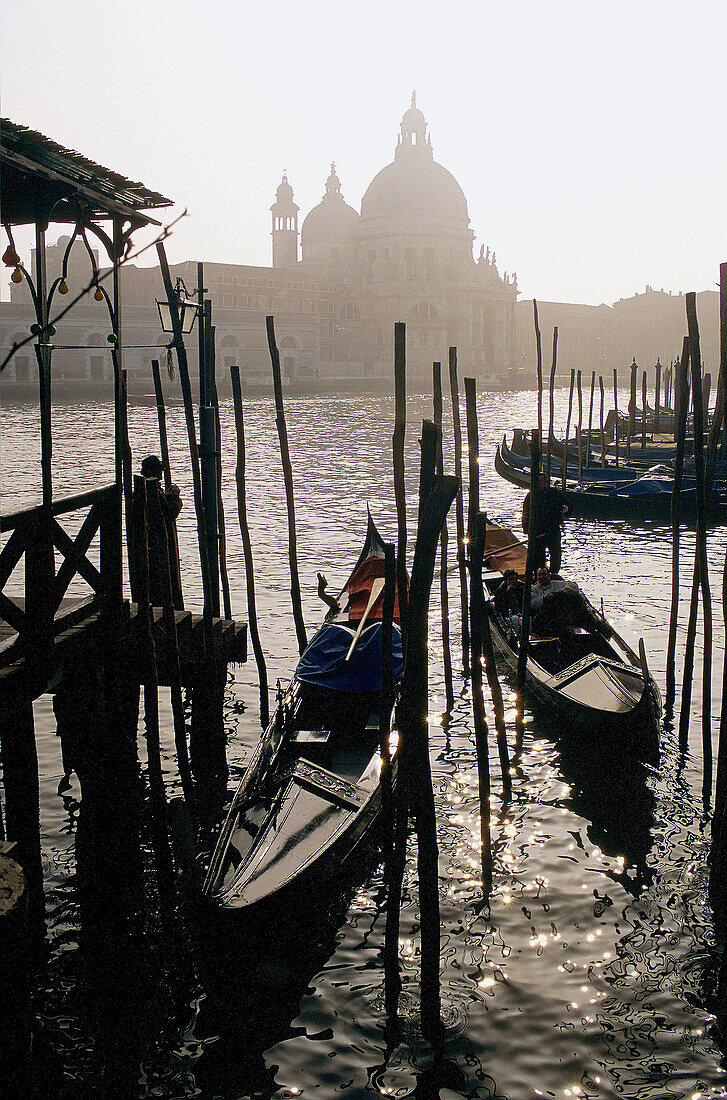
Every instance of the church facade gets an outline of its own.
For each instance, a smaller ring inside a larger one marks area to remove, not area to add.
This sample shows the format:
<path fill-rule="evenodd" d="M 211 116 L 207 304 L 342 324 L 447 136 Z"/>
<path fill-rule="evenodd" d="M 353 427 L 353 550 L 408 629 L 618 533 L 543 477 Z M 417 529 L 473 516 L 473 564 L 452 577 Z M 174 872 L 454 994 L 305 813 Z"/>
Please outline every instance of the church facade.
<path fill-rule="evenodd" d="M 499 276 L 494 255 L 483 248 L 475 261 L 466 197 L 452 173 L 435 161 L 426 121 L 414 98 L 402 119 L 392 162 L 376 174 L 362 198 L 359 212 L 345 202 L 335 165 L 331 165 L 322 200 L 301 222 L 291 183 L 284 174 L 271 207 L 272 267 L 204 262 L 204 282 L 213 307 L 219 383 L 224 387 L 229 366 L 236 363 L 249 383 L 270 384 L 270 367 L 264 317 L 273 314 L 285 382 L 343 390 L 387 387 L 391 384 L 394 322 L 407 323 L 407 376 L 411 384 L 430 388 L 433 360 L 447 364 L 449 346 L 457 346 L 460 376 L 474 376 L 483 387 L 511 385 L 516 362 L 516 277 Z M 155 300 L 164 297 L 159 270 L 129 266 L 122 271 L 122 291 L 125 304 L 124 361 L 131 391 L 150 388 L 150 361 L 164 351 L 153 348 L 169 339 L 160 332 Z M 75 350 L 55 353 L 53 378 L 69 384 L 108 381 L 111 375 L 107 318 L 89 295 L 59 325 L 58 343 Z M 34 320 L 25 283 L 11 286 L 11 303 L 4 303 L 0 320 L 0 346 L 9 347 Z M 4 384 L 34 385 L 32 348 L 26 348 L 2 375 Z M 172 279 L 181 278 L 191 292 L 196 284 L 196 262 L 173 265 Z M 69 239 L 63 236 L 47 253 L 49 278 L 54 278 Z M 82 245 L 73 244 L 71 268 L 77 251 L 78 275 L 71 290 L 88 279 Z M 190 365 L 196 369 L 196 338 L 188 341 Z"/>
<path fill-rule="evenodd" d="M 486 383 L 503 383 L 516 363 L 515 328 L 516 276 L 500 278 L 494 256 L 482 249 L 478 261 L 473 260 L 473 238 L 465 195 L 453 175 L 435 160 L 426 121 L 413 96 L 411 106 L 403 115 L 393 161 L 375 176 L 363 196 L 359 213 L 344 201 L 334 164 L 321 203 L 307 214 L 300 231 L 300 259 L 298 255 L 297 214 L 292 189 L 284 177 L 273 208 L 273 267 L 294 268 L 331 279 L 336 300 L 334 354 L 337 365 L 364 374 L 384 375 L 390 373 L 393 350 L 393 326 L 396 321 L 407 322 L 407 365 L 409 376 L 429 380 L 433 361 L 447 362 L 448 347 L 456 345 L 462 370 Z"/>

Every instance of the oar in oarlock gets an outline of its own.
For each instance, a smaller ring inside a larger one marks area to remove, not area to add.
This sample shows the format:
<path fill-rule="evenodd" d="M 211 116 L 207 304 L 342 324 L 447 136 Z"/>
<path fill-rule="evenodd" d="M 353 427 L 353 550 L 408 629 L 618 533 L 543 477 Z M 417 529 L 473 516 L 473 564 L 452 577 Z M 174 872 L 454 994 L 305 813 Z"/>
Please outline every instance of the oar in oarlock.
<path fill-rule="evenodd" d="M 368 602 L 353 638 L 345 659 L 347 661 L 350 659 L 364 626 L 367 618 L 371 610 L 384 588 L 384 578 L 376 578 L 373 582 Z"/>

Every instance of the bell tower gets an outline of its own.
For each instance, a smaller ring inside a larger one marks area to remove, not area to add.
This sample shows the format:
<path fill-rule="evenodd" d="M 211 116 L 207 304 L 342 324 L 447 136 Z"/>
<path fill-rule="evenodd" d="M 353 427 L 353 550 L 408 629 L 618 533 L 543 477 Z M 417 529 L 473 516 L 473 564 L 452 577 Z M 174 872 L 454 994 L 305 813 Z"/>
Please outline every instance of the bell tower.
<path fill-rule="evenodd" d="M 293 201 L 293 190 L 288 181 L 284 170 L 282 180 L 276 191 L 276 202 L 271 206 L 272 220 L 272 239 L 273 243 L 272 260 L 274 268 L 295 265 L 298 259 L 298 216 L 299 208 Z"/>

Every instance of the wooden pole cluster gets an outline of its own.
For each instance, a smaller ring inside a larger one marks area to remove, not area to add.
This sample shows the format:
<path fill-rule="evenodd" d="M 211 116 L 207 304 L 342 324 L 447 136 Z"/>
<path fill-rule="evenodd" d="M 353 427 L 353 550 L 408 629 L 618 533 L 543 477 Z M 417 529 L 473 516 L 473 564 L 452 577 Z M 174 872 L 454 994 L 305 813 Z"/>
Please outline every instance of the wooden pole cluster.
<path fill-rule="evenodd" d="M 428 669 L 427 665 L 428 609 L 441 528 L 458 489 L 456 477 L 436 475 L 437 452 L 440 445 L 440 433 L 432 422 L 425 421 L 422 430 L 419 500 L 420 504 L 408 608 L 408 624 L 398 721 L 400 738 L 397 789 L 396 831 L 392 872 L 388 877 L 390 890 L 387 914 L 387 1010 L 392 1020 L 396 1015 L 400 983 L 398 972 L 398 915 L 406 840 L 406 813 L 410 807 L 414 818 L 417 838 L 422 953 L 421 978 L 422 1029 L 426 1038 L 435 1044 L 441 1040 L 439 973 L 440 936 L 436 820 L 428 744 Z"/>
<path fill-rule="evenodd" d="M 180 320 L 177 296 L 172 285 L 170 273 L 163 242 L 158 242 L 157 248 L 167 299 L 169 305 L 174 335 L 174 346 L 177 354 L 180 382 L 183 397 L 185 420 L 190 454 L 193 489 L 204 603 L 205 635 L 209 653 L 214 654 L 212 623 L 212 588 L 208 550 L 206 522 L 202 497 L 199 451 L 197 443 L 187 357 Z"/>

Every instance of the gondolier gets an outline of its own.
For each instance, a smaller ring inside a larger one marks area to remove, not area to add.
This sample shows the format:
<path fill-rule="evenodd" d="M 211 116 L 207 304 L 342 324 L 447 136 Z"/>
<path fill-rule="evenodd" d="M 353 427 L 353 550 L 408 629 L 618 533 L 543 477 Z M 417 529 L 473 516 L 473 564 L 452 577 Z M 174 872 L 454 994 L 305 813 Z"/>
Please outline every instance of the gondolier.
<path fill-rule="evenodd" d="M 546 550 L 548 551 L 550 573 L 559 574 L 562 558 L 561 533 L 561 525 L 569 510 L 561 491 L 548 484 L 545 474 L 541 473 L 539 478 L 534 536 L 535 541 L 533 563 L 535 571 L 546 564 Z M 531 501 L 529 491 L 523 501 L 522 516 L 522 529 L 527 535 L 529 527 Z"/>

